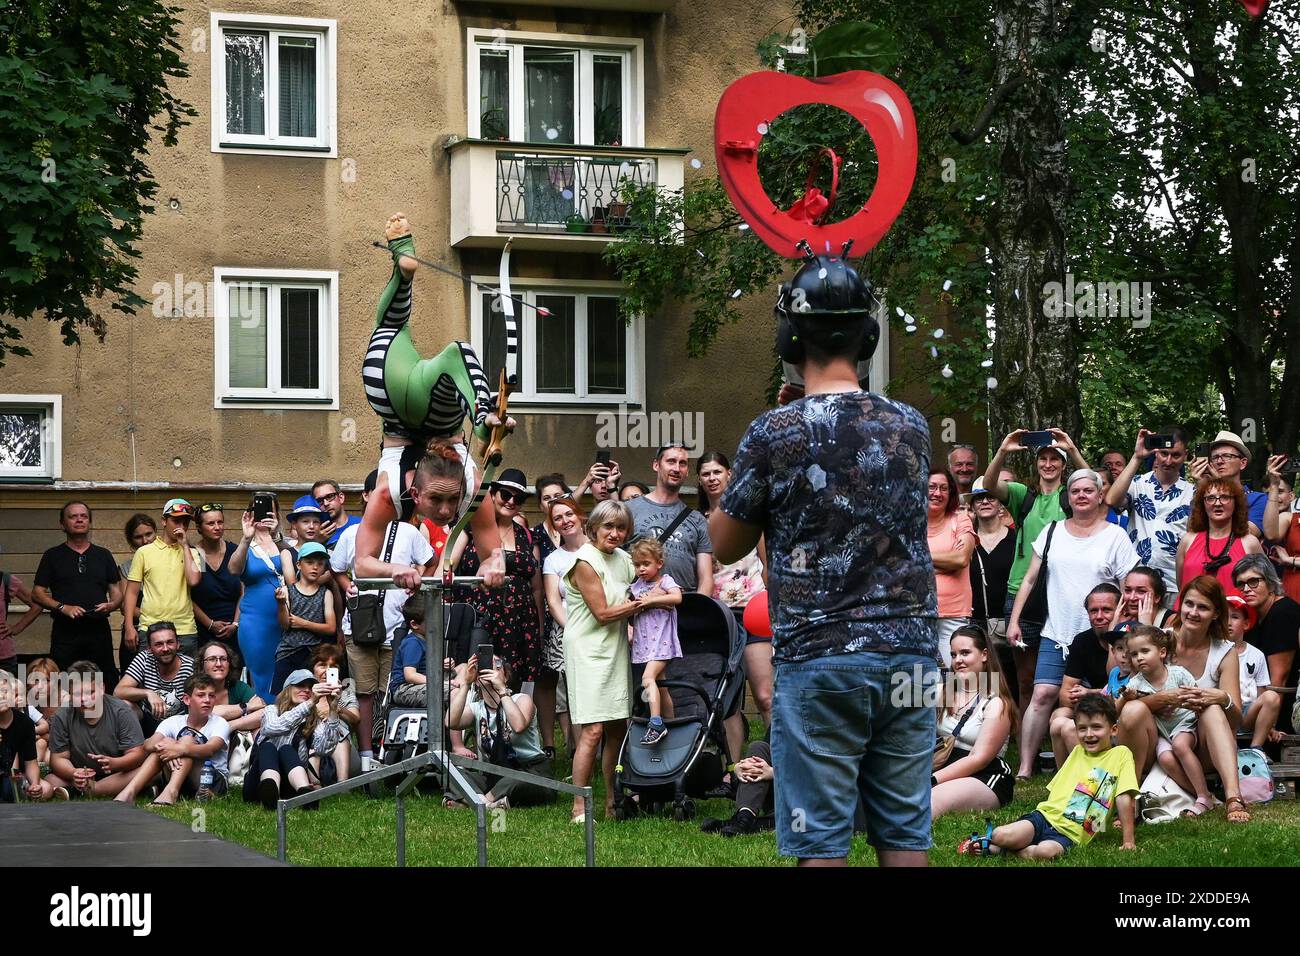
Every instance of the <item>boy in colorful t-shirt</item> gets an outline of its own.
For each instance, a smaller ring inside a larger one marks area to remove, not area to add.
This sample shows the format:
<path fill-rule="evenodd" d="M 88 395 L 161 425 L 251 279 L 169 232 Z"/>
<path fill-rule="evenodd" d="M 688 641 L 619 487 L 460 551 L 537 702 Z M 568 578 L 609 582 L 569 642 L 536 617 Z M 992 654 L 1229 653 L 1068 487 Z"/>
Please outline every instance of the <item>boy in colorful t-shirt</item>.
<path fill-rule="evenodd" d="M 1075 719 L 1079 742 L 1049 785 L 1048 796 L 1034 811 L 1009 824 L 990 829 L 984 837 L 973 836 L 960 844 L 957 852 L 976 855 L 1010 852 L 1024 859 L 1047 860 L 1059 857 L 1077 845 L 1085 845 L 1108 828 L 1117 808 L 1123 834 L 1123 849 L 1135 849 L 1135 795 L 1139 790 L 1132 753 L 1126 746 L 1112 746 L 1112 738 L 1117 732 L 1118 717 L 1114 702 L 1102 695 L 1086 695 L 1076 704 Z"/>

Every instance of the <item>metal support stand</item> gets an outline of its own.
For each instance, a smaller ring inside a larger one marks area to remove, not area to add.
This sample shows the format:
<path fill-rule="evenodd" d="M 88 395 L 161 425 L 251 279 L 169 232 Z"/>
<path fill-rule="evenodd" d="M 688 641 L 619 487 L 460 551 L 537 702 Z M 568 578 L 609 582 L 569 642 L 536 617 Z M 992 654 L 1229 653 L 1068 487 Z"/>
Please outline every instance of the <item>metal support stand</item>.
<path fill-rule="evenodd" d="M 446 602 L 452 585 L 478 586 L 480 578 L 448 575 L 442 578 L 424 577 L 419 588 L 434 599 L 426 603 L 424 627 L 427 680 L 426 707 L 427 751 L 399 762 L 277 803 L 277 856 L 281 862 L 287 861 L 287 810 L 318 802 L 330 796 L 353 791 L 397 775 L 403 777 L 396 790 L 396 866 L 404 868 L 406 856 L 406 797 L 430 773 L 445 774 L 453 789 L 475 808 L 478 866 L 487 867 L 487 806 L 484 798 L 459 768 L 473 768 L 496 776 L 525 781 L 554 791 L 583 797 L 585 813 L 585 866 L 595 867 L 593 796 L 591 786 L 580 787 L 506 767 L 448 753 L 445 749 L 444 704 L 444 675 Z M 360 590 L 379 591 L 399 588 L 388 578 L 367 578 L 354 580 Z"/>

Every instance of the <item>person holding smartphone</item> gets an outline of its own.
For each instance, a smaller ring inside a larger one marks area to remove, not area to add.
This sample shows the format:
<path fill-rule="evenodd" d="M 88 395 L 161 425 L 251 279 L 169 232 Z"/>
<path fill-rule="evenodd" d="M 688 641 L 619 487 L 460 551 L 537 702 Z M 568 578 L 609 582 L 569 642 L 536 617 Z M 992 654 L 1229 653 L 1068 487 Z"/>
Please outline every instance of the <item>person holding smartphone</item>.
<path fill-rule="evenodd" d="M 618 462 L 611 459 L 609 450 L 597 451 L 596 459 L 585 476 L 573 492 L 573 497 L 580 501 L 584 494 L 590 493 L 594 501 L 598 503 L 608 499 L 616 493 L 622 474 Z"/>
<path fill-rule="evenodd" d="M 199 586 L 205 563 L 197 548 L 189 546 L 187 537 L 197 510 L 185 499 L 173 498 L 163 508 L 163 528 L 154 541 L 137 551 L 128 574 L 123 609 L 123 642 L 135 648 L 151 625 L 160 621 L 169 621 L 175 624 L 181 652 L 191 658 L 197 656 L 199 637 L 191 596 L 191 589 Z M 137 605 L 141 608 L 138 627 L 130 625 Z"/>
<path fill-rule="evenodd" d="M 276 597 L 277 588 L 297 581 L 292 553 L 274 543 L 273 534 L 279 527 L 278 508 L 274 495 L 259 492 L 241 517 L 242 538 L 227 564 L 231 573 L 240 576 L 245 590 L 240 607 L 239 649 L 251 676 L 257 696 L 269 701 L 275 697 L 271 690 L 275 667 L 275 657 L 282 633 L 279 622 L 279 602 Z"/>

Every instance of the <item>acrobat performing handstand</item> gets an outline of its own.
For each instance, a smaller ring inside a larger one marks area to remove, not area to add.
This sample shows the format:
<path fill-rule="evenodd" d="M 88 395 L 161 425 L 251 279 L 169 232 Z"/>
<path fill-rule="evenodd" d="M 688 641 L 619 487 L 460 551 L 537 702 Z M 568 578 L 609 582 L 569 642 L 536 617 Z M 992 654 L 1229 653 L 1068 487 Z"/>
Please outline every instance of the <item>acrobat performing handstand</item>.
<path fill-rule="evenodd" d="M 420 358 L 410 334 L 413 278 L 418 262 L 407 216 L 396 212 L 386 223 L 385 238 L 395 266 L 381 297 L 361 373 L 368 402 L 384 423 L 378 483 L 367 504 L 357 533 L 355 571 L 357 577 L 388 577 L 401 587 L 418 587 L 421 573 L 409 566 L 385 563 L 380 556 L 391 521 L 409 521 L 416 512 L 443 526 L 454 523 L 471 507 L 470 526 L 483 554 L 491 555 L 480 567 L 485 585 L 498 588 L 504 582 L 505 562 L 490 496 L 476 495 L 478 470 L 464 431 L 464 420 L 470 418 L 474 437 L 484 442 L 483 458 L 499 458 L 499 439 L 514 428 L 515 422 L 494 412 L 496 399 L 474 351 L 468 342 L 454 341 L 432 358 Z"/>

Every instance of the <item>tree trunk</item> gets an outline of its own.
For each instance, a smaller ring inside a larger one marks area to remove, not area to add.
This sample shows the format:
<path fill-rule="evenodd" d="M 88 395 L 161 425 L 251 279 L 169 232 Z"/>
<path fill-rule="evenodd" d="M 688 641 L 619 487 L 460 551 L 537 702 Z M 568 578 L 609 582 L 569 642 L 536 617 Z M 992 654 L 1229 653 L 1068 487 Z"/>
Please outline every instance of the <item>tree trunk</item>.
<path fill-rule="evenodd" d="M 993 296 L 996 323 L 995 376 L 999 384 L 991 396 L 992 441 L 995 447 L 1001 436 L 1020 426 L 1032 429 L 1063 428 L 1076 442 L 1082 444 L 1076 324 L 1072 308 L 1044 309 L 1047 283 L 1065 283 L 1065 243 L 1063 223 L 1069 186 L 1067 148 L 1060 109 L 1059 71 L 1034 69 L 1031 64 L 1051 45 L 1057 17 L 1057 0 L 999 0 L 995 23 L 998 86 L 1027 75 L 1027 80 L 1009 97 L 994 121 L 1000 152 L 1000 191 L 988 217 L 989 244 L 994 263 Z"/>

